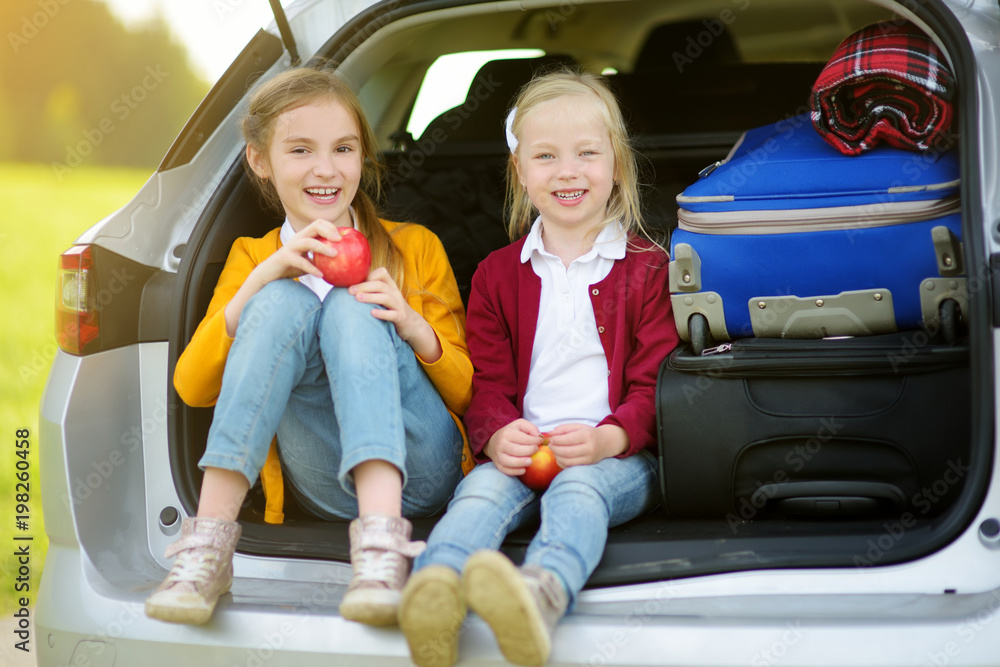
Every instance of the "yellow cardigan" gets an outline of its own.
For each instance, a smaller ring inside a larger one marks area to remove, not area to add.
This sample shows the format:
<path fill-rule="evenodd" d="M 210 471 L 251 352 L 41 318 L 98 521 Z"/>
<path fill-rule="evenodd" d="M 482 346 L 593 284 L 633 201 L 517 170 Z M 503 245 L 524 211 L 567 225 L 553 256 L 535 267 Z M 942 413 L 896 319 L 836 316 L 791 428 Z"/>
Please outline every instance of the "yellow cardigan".
<path fill-rule="evenodd" d="M 429 365 L 418 358 L 462 433 L 464 444 L 462 464 L 466 473 L 475 465 L 461 418 L 470 403 L 473 369 L 465 339 L 465 314 L 455 278 L 443 247 L 436 235 L 420 225 L 381 220 L 403 255 L 403 292 L 408 304 L 428 321 L 437 334 L 443 353 L 440 359 Z M 174 374 L 174 386 L 184 402 L 193 407 L 215 406 L 221 387 L 224 366 L 233 340 L 227 332 L 223 310 L 253 269 L 281 247 L 278 227 L 261 238 L 241 237 L 234 242 L 205 316 L 177 363 Z M 265 522 L 283 523 L 283 480 L 277 455 L 276 440 L 272 440 L 271 447 L 261 475 L 266 501 Z"/>

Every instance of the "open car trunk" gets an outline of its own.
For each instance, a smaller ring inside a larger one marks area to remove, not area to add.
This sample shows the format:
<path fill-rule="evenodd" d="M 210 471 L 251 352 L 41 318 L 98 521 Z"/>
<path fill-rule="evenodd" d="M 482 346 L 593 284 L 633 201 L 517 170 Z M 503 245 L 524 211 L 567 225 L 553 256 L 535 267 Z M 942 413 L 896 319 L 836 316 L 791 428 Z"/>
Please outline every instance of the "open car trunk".
<path fill-rule="evenodd" d="M 536 59 L 495 60 L 483 66 L 470 88 L 466 102 L 439 115 L 417 139 L 405 131 L 404 118 L 386 108 L 371 115 L 388 169 L 382 217 L 423 223 L 442 239 L 465 297 L 478 261 L 508 242 L 503 226 L 503 180 L 507 154 L 501 126 L 509 101 L 538 68 L 562 64 L 589 65 L 601 46 L 592 44 L 597 33 L 605 40 L 635 38 L 633 56 L 608 77 L 629 118 L 642 162 L 646 220 L 667 240 L 677 224 L 675 197 L 707 166 L 725 158 L 744 130 L 804 113 L 812 83 L 839 41 L 861 26 L 893 16 L 887 8 L 867 3 L 707 2 L 692 15 L 689 4 L 645 0 L 637 2 L 557 3 L 524 11 L 449 11 L 450 2 L 391 3 L 373 8 L 357 21 L 369 20 L 380 29 L 369 33 L 361 55 L 352 25 L 330 39 L 322 53 L 360 84 L 361 99 L 374 106 L 390 84 L 420 77 L 434 57 L 406 51 L 415 41 L 444 54 L 478 48 L 541 47 L 547 55 Z M 983 291 L 970 290 L 966 324 L 968 397 L 949 418 L 962 424 L 952 441 L 939 443 L 961 462 L 963 473 L 944 502 L 934 503 L 933 511 L 902 513 L 895 508 L 828 517 L 781 512 L 755 513 L 749 517 L 677 517 L 658 509 L 611 531 L 605 556 L 588 585 L 601 586 L 764 568 L 849 567 L 884 565 L 915 559 L 948 544 L 973 517 L 985 489 L 992 432 L 988 309 Z M 202 318 L 234 238 L 262 235 L 282 222 L 261 206 L 237 162 L 208 206 L 190 239 L 180 270 L 179 335 L 171 341 L 170 370 Z M 976 172 L 976 83 L 966 40 L 951 18 L 928 3 L 914 10 L 948 51 L 960 90 L 956 102 L 962 175 L 963 224 L 968 276 L 985 275 L 985 267 L 975 265 L 981 243 Z M 348 561 L 347 523 L 320 522 L 294 506 L 291 493 L 286 493 L 285 524 L 269 525 L 263 519 L 263 498 L 258 485 L 251 493 L 239 519 L 244 527 L 239 552 L 267 556 Z M 213 410 L 184 407 L 172 390 L 171 458 L 175 483 L 187 512 L 194 514 L 201 479 L 196 463 L 203 452 Z M 510 535 L 503 548 L 518 561 L 535 530 L 531 528 Z M 436 519 L 414 521 L 414 539 L 426 538 Z M 477 97 L 476 82 L 491 82 L 489 95 Z M 919 481 L 932 494 L 937 476 Z"/>

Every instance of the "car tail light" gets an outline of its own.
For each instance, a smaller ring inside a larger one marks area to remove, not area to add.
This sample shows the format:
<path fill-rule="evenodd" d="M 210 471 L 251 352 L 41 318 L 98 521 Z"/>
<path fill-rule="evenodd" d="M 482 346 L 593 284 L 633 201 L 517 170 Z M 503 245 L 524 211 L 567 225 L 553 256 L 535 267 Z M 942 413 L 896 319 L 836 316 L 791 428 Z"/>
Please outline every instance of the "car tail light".
<path fill-rule="evenodd" d="M 56 311 L 56 338 L 61 349 L 72 354 L 86 354 L 97 339 L 100 332 L 100 318 L 99 305 L 96 300 L 93 253 L 90 246 L 74 246 L 61 255 L 60 259 L 57 282 Z"/>
<path fill-rule="evenodd" d="M 141 342 L 166 339 L 160 332 L 151 330 L 146 336 L 140 336 L 143 296 L 150 279 L 159 272 L 154 269 L 117 254 L 98 245 L 75 245 L 60 256 L 57 278 L 56 311 L 56 340 L 61 349 L 75 355 L 85 355 Z M 145 311 L 156 316 L 164 308 L 159 304 L 151 304 Z"/>

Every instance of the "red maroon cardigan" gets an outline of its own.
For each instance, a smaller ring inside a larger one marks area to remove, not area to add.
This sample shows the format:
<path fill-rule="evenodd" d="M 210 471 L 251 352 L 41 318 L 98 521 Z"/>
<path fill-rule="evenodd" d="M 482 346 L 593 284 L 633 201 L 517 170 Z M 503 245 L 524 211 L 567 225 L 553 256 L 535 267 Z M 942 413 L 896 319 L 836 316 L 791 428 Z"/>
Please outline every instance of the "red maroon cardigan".
<path fill-rule="evenodd" d="M 609 402 L 612 412 L 599 423 L 619 425 L 628 433 L 629 447 L 622 457 L 656 446 L 655 388 L 659 365 L 679 340 L 671 309 L 667 275 L 667 256 L 658 249 L 635 251 L 632 247 L 653 248 L 647 243 L 632 238 L 625 259 L 616 260 L 608 276 L 591 286 L 591 298 L 600 337 L 608 363 Z M 541 281 L 528 262 L 519 261 L 524 238 L 489 255 L 479 266 L 473 278 L 467 313 L 467 339 L 474 367 L 472 401 L 464 417 L 470 439 L 470 445 L 478 463 L 490 460 L 482 452 L 492 434 L 522 416 L 541 293 Z"/>

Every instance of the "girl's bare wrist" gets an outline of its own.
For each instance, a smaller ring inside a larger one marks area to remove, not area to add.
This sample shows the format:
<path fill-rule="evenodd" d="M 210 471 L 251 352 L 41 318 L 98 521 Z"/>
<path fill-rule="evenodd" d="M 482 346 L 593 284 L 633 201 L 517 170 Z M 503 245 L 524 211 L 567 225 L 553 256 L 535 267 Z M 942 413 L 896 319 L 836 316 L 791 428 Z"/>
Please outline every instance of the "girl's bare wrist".
<path fill-rule="evenodd" d="M 420 320 L 416 333 L 408 339 L 405 339 L 425 363 L 433 363 L 439 360 L 443 354 L 443 350 L 441 346 L 436 333 L 433 328 L 423 318 L 419 318 Z"/>
<path fill-rule="evenodd" d="M 602 448 L 607 456 L 604 458 L 611 458 L 619 456 L 626 453 L 629 447 L 629 440 L 627 432 L 622 428 L 615 425 L 607 424 L 597 428 L 604 433 L 602 439 L 604 445 Z"/>

